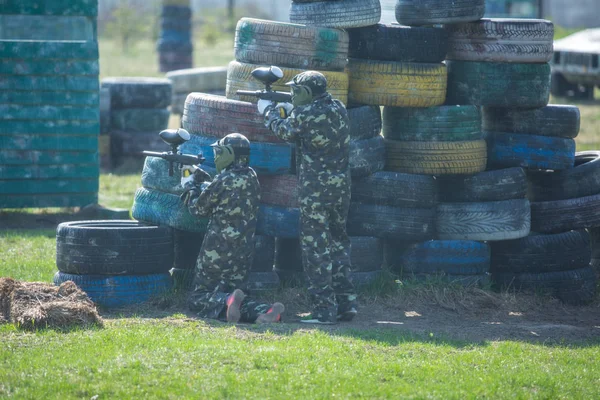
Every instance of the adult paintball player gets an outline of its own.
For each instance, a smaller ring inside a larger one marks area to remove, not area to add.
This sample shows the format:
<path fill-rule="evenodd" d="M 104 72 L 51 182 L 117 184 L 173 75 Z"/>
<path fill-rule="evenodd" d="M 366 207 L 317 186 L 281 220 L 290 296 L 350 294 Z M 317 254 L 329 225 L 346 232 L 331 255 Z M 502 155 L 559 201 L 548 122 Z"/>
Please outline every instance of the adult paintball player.
<path fill-rule="evenodd" d="M 207 229 L 198 258 L 194 286 L 190 301 L 190 309 L 197 312 L 201 318 L 225 319 L 229 322 L 248 322 L 267 323 L 279 321 L 285 307 L 280 303 L 266 304 L 253 301 L 246 297 L 242 289 L 245 285 L 254 254 L 254 239 L 260 195 L 260 188 L 256 173 L 249 165 L 250 143 L 246 137 L 237 133 L 232 133 L 212 144 L 217 174 L 213 180 L 203 169 L 197 169 L 193 174 L 193 184 L 183 182 L 187 188 L 182 195 L 182 199 L 193 215 L 208 217 L 209 221 Z M 201 190 L 200 185 L 204 182 L 209 182 L 206 187 Z"/>
<path fill-rule="evenodd" d="M 265 118 L 265 125 L 283 140 L 296 144 L 297 157 L 299 161 L 299 190 L 301 218 L 301 229 L 300 236 L 303 264 L 313 305 L 311 314 L 303 318 L 301 322 L 331 324 L 338 320 L 351 321 L 357 313 L 356 292 L 348 277 L 351 267 L 349 252 L 350 243 L 346 230 L 346 222 L 350 201 L 349 138 L 349 122 L 346 109 L 340 101 L 333 99 L 327 91 L 327 82 L 324 75 L 316 71 L 305 71 L 295 76 L 287 85 L 291 86 L 291 103 L 274 104 L 266 100 L 259 100 L 258 108 Z"/>

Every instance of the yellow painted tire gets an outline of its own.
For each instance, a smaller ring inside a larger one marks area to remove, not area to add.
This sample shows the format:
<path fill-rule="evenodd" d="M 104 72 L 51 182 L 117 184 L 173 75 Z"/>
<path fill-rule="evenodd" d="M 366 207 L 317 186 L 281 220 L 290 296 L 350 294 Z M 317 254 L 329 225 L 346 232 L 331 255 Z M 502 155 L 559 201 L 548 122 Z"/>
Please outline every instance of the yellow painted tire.
<path fill-rule="evenodd" d="M 446 142 L 435 141 L 429 142 L 405 141 L 386 140 L 386 170 L 405 173 L 434 175 L 457 174 L 473 174 L 486 170 L 487 150 L 485 140 Z"/>
<path fill-rule="evenodd" d="M 348 65 L 349 79 L 349 90 L 348 97 L 350 103 L 390 106 L 397 107 L 428 107 L 440 105 L 445 102 L 447 83 L 447 72 L 445 64 L 421 63 L 408 63 L 357 59 L 351 58 Z"/>
<path fill-rule="evenodd" d="M 254 64 L 244 63 L 236 61 L 231 61 L 229 65 L 227 73 L 226 96 L 229 99 L 257 103 L 258 98 L 249 96 L 237 95 L 236 90 L 247 90 L 252 91 L 264 89 L 264 85 L 251 76 L 251 73 L 255 68 L 269 66 Z M 327 71 L 321 70 L 320 72 L 327 78 L 327 89 L 332 97 L 341 101 L 346 104 L 348 100 L 348 74 L 344 72 Z M 291 81 L 294 76 L 302 72 L 306 71 L 306 69 L 291 68 L 281 67 L 284 74 L 283 78 L 272 85 L 272 90 L 290 93 L 290 88 L 284 83 Z"/>

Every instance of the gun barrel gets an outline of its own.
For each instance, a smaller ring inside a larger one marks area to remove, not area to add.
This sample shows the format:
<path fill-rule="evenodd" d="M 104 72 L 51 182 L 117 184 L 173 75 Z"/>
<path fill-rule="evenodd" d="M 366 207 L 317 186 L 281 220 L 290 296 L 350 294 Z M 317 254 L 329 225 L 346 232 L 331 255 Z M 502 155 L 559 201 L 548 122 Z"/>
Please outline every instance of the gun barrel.
<path fill-rule="evenodd" d="M 261 90 L 253 91 L 237 90 L 235 94 L 256 97 L 260 99 L 272 101 L 277 103 L 282 102 L 291 102 L 291 94 L 286 92 L 273 91 Z"/>

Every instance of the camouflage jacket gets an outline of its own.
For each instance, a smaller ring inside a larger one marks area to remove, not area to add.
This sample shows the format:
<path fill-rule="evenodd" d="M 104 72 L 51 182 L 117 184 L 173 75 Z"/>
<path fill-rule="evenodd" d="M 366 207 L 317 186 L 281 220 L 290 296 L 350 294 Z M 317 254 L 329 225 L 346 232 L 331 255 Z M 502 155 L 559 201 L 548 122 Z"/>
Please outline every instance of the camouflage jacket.
<path fill-rule="evenodd" d="M 333 99 L 329 93 L 325 93 L 314 100 L 312 103 L 294 108 L 288 117 L 284 119 L 279 117 L 277 110 L 271 110 L 265 116 L 265 123 L 277 136 L 286 141 L 295 143 L 299 165 L 299 177 L 301 184 L 301 196 L 306 195 L 315 190 L 316 183 L 323 189 L 329 185 L 330 189 L 340 188 L 344 192 L 349 192 L 349 181 L 350 177 L 349 164 L 349 122 L 347 112 L 343 104 L 338 100 Z"/>
<path fill-rule="evenodd" d="M 253 239 L 256 227 L 257 216 L 260 199 L 260 187 L 255 171 L 249 167 L 233 167 L 215 176 L 213 180 L 201 193 L 198 199 L 189 207 L 192 214 L 209 217 L 209 224 L 207 230 L 207 236 L 218 236 L 222 241 L 223 247 L 227 243 L 247 247 L 252 251 L 254 246 Z M 236 251 L 247 251 L 240 249 L 232 249 Z"/>

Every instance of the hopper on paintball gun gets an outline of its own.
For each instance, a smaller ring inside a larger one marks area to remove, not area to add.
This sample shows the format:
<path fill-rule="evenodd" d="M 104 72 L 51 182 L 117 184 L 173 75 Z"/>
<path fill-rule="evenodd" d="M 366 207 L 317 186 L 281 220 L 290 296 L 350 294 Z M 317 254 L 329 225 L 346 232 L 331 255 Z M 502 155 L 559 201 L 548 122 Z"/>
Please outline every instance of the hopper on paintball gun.
<path fill-rule="evenodd" d="M 270 67 L 260 67 L 253 70 L 251 74 L 254 78 L 265 85 L 265 89 L 261 90 L 253 91 L 237 90 L 236 94 L 256 97 L 263 100 L 268 100 L 277 103 L 291 103 L 291 94 L 286 92 L 281 92 L 272 90 L 271 85 L 283 77 L 283 72 L 278 66 L 272 66 Z"/>
<path fill-rule="evenodd" d="M 158 157 L 164 159 L 169 162 L 169 176 L 173 176 L 174 172 L 174 162 L 181 166 L 188 165 L 201 165 L 205 160 L 201 152 L 199 155 L 183 154 L 179 153 L 179 146 L 190 139 L 190 133 L 184 129 L 180 128 L 178 129 L 170 129 L 164 130 L 159 133 L 160 138 L 167 144 L 171 146 L 171 150 L 168 152 L 161 152 L 143 151 L 142 154 L 146 156 Z"/>

